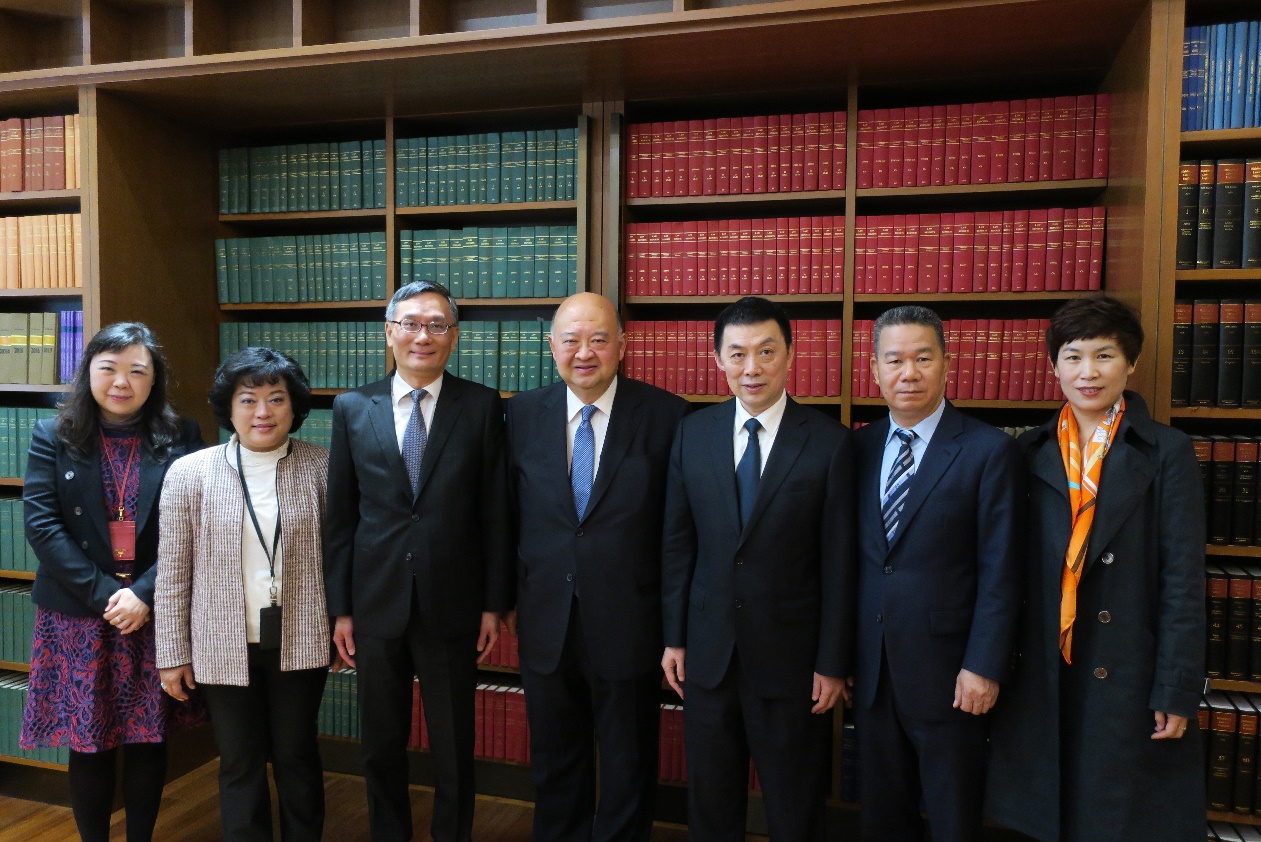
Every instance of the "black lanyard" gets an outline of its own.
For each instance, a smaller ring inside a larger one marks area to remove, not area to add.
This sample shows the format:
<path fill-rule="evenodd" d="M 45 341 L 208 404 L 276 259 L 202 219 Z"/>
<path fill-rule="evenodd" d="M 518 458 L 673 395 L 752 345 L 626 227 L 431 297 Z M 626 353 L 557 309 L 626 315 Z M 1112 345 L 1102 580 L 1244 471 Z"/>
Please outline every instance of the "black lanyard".
<path fill-rule="evenodd" d="M 269 552 L 253 505 L 246 480 L 244 476 L 241 454 L 241 445 L 238 438 L 237 456 L 238 474 L 246 505 L 258 539 L 269 563 L 269 569 L 271 582 L 269 594 L 272 606 L 276 605 L 277 590 L 275 580 L 275 561 L 281 537 L 281 518 L 279 494 L 277 492 L 276 526 L 272 546 Z"/>

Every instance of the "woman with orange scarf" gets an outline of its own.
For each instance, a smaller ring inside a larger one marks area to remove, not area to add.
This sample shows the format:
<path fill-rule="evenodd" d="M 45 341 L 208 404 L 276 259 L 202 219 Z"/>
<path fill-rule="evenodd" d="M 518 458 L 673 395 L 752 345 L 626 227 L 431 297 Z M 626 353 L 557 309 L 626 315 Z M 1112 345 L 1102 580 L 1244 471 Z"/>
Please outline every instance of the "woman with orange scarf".
<path fill-rule="evenodd" d="M 1187 435 L 1152 420 L 1141 396 L 1125 389 L 1142 349 L 1143 331 L 1133 310 L 1115 299 L 1099 296 L 1070 301 L 1055 314 L 1046 335 L 1048 353 L 1067 402 L 1053 419 L 1019 438 L 1028 473 L 1029 517 L 1027 584 L 1018 659 L 992 722 L 987 812 L 993 819 L 1043 841 L 1130 840 L 1185 842 L 1202 834 L 1205 812 L 1202 743 L 1196 719 L 1204 679 L 1204 512 L 1201 474 Z"/>

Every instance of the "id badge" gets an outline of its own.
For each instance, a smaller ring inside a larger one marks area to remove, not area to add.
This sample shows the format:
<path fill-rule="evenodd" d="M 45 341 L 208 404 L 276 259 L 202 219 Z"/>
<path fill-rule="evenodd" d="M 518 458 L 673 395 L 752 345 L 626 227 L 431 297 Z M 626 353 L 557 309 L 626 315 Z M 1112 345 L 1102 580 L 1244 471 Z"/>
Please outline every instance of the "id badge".
<path fill-rule="evenodd" d="M 135 521 L 125 520 L 112 520 L 108 522 L 112 554 L 115 561 L 130 561 L 135 560 L 135 553 L 136 525 Z"/>
<path fill-rule="evenodd" d="M 263 650 L 272 650 L 279 649 L 281 645 L 282 623 L 282 605 L 272 605 L 260 609 L 260 625 L 259 648 Z"/>

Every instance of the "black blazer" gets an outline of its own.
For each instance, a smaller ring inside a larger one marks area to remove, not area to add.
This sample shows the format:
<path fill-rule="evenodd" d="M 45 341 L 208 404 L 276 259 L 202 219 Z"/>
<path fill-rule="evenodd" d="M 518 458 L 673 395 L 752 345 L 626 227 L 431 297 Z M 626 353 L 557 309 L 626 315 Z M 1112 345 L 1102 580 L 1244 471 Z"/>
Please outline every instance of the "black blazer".
<path fill-rule="evenodd" d="M 962 668 L 994 680 L 1006 679 L 1021 599 L 1021 570 L 1017 544 L 1021 529 L 1023 482 L 1016 440 L 997 429 L 962 414 L 947 402 L 940 422 L 916 471 L 897 533 L 888 544 L 881 517 L 882 457 L 890 422 L 887 416 L 855 432 L 858 459 L 859 591 L 857 703 L 869 708 L 874 700 L 883 652 L 900 706 L 923 719 L 941 719 L 951 712 L 957 675 Z"/>
<path fill-rule="evenodd" d="M 538 673 L 551 673 L 558 665 L 565 640 L 572 599 L 577 591 L 586 643 L 595 672 L 610 681 L 626 680 L 656 668 L 661 659 L 661 535 L 666 474 L 674 428 L 689 409 L 686 401 L 663 390 L 619 376 L 610 419 L 586 515 L 578 522 L 568 470 L 566 430 L 567 388 L 563 382 L 514 396 L 507 404 L 509 468 L 516 519 L 520 659 Z"/>
<path fill-rule="evenodd" d="M 810 698 L 814 672 L 839 679 L 851 674 L 856 573 L 853 522 L 853 454 L 849 430 L 817 410 L 788 401 L 777 437 L 766 461 L 750 521 L 740 531 L 735 481 L 734 399 L 693 413 L 682 421 L 673 443 L 667 491 L 663 554 L 664 643 L 669 647 L 686 647 L 686 681 L 713 689 L 726 674 L 734 651 L 738 651 L 741 671 L 761 697 Z"/>
<path fill-rule="evenodd" d="M 159 535 L 158 511 L 159 493 L 167 470 L 176 459 L 205 445 L 195 421 L 181 420 L 178 436 L 164 459 L 158 460 L 144 447 L 139 460 L 140 487 L 137 508 L 135 577 L 129 587 L 115 577 L 99 451 L 95 450 L 81 459 L 74 457 L 56 435 L 57 419 L 40 420 L 33 429 L 23 493 L 26 537 L 40 562 L 32 593 L 34 604 L 73 616 L 102 616 L 112 595 L 125 586 L 152 609 Z"/>
<path fill-rule="evenodd" d="M 339 396 L 334 400 L 324 547 L 325 582 L 329 612 L 332 616 L 352 615 L 356 630 L 382 639 L 401 636 L 409 620 L 413 591 L 418 601 L 422 621 L 430 632 L 454 636 L 478 631 L 482 611 L 504 612 L 512 606 L 509 522 L 507 509 L 502 400 L 496 391 L 447 373 L 444 377 L 420 471 L 419 492 L 413 495 L 395 431 L 390 377 Z"/>

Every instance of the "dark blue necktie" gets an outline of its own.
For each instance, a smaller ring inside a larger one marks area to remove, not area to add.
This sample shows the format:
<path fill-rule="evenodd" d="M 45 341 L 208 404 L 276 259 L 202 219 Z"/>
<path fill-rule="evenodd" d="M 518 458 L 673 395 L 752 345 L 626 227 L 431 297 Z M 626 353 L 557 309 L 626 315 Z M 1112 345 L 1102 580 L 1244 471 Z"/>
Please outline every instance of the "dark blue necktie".
<path fill-rule="evenodd" d="M 595 451 L 594 432 L 590 419 L 596 410 L 594 404 L 582 407 L 580 424 L 575 434 L 571 471 L 571 481 L 576 512 L 579 520 L 584 517 L 590 498 L 593 482 L 595 462 Z"/>
<path fill-rule="evenodd" d="M 412 391 L 413 408 L 405 430 L 401 448 L 410 481 L 413 494 L 417 491 L 420 470 L 427 441 L 427 430 L 420 404 L 427 393 L 423 388 Z"/>
<path fill-rule="evenodd" d="M 890 542 L 897 530 L 910 487 L 910 481 L 914 475 L 914 461 L 911 445 L 916 436 L 914 432 L 898 428 L 894 434 L 901 443 L 891 467 L 885 488 L 882 506 L 882 518 L 887 538 Z"/>
<path fill-rule="evenodd" d="M 761 466 L 761 456 L 758 432 L 762 427 L 756 418 L 751 418 L 743 425 L 748 433 L 748 442 L 746 448 L 736 469 L 736 476 L 741 529 L 747 523 L 751 516 L 760 480 Z"/>

